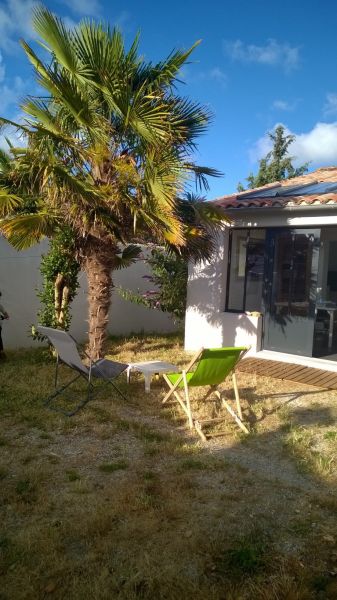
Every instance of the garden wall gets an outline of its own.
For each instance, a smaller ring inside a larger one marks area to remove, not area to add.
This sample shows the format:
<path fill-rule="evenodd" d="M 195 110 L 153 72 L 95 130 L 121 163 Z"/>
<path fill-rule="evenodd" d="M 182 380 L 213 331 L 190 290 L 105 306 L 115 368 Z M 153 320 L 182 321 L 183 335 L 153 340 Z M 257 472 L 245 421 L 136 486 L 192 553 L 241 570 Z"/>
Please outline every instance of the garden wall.
<path fill-rule="evenodd" d="M 37 322 L 37 312 L 39 308 L 39 302 L 36 296 L 36 290 L 42 284 L 39 269 L 41 254 L 46 253 L 48 249 L 48 243 L 44 242 L 26 251 L 18 252 L 12 248 L 4 238 L 0 236 L 0 289 L 3 295 L 0 300 L 10 315 L 10 321 L 1 321 L 3 332 L 4 344 L 6 348 L 28 347 L 36 344 L 29 336 L 30 325 Z M 122 299 L 117 292 L 113 291 L 112 303 L 110 311 L 109 327 L 109 333 L 126 335 L 132 332 L 154 332 L 163 333 L 175 331 L 175 327 L 171 319 L 161 311 L 150 310 Z M 72 308 L 73 319 L 70 332 L 80 341 L 85 341 L 87 334 L 87 287 L 85 273 L 80 273 L 80 287 Z M 149 273 L 147 265 L 142 261 L 138 261 L 133 265 L 114 274 L 114 284 L 134 291 L 147 289 L 149 284 L 142 276 Z"/>

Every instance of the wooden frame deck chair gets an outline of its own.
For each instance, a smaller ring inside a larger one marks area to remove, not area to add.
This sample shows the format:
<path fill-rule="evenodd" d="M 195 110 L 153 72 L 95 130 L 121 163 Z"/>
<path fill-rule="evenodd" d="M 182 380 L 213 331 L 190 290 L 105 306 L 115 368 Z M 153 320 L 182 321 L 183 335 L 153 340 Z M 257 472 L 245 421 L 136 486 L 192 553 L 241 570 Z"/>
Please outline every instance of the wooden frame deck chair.
<path fill-rule="evenodd" d="M 220 399 L 222 406 L 226 409 L 237 424 L 245 433 L 249 433 L 247 428 L 242 421 L 242 414 L 238 389 L 235 372 L 235 368 L 240 361 L 249 349 L 249 347 L 225 347 L 227 348 L 207 349 L 202 349 L 197 352 L 188 365 L 186 369 L 179 374 L 173 373 L 164 374 L 164 378 L 170 389 L 162 402 L 166 403 L 173 394 L 187 416 L 190 428 L 194 427 L 202 439 L 206 441 L 206 436 L 203 431 L 203 427 L 224 420 L 224 417 L 204 420 L 194 420 L 190 404 L 189 391 L 190 387 L 198 387 L 211 386 L 205 397 L 206 400 L 213 392 Z M 236 413 L 217 388 L 231 373 L 236 402 Z M 184 398 L 179 392 L 180 388 L 184 390 Z"/>
<path fill-rule="evenodd" d="M 89 355 L 84 353 L 89 360 L 89 366 L 86 366 L 82 361 L 78 351 L 75 339 L 68 333 L 64 331 L 42 326 L 37 327 L 38 332 L 47 338 L 56 351 L 57 355 L 55 377 L 55 392 L 46 399 L 44 404 L 53 410 L 60 412 L 68 416 L 72 416 L 88 403 L 92 397 L 94 390 L 93 378 L 103 380 L 114 388 L 123 399 L 126 399 L 114 381 L 121 373 L 127 369 L 128 364 L 116 362 L 106 359 L 101 359 L 97 361 L 92 361 Z M 78 405 L 74 410 L 68 411 L 50 404 L 54 399 L 81 377 L 85 379 L 87 383 L 87 389 L 86 396 Z M 58 371 L 60 362 L 77 372 L 76 376 L 63 386 L 58 387 Z"/>

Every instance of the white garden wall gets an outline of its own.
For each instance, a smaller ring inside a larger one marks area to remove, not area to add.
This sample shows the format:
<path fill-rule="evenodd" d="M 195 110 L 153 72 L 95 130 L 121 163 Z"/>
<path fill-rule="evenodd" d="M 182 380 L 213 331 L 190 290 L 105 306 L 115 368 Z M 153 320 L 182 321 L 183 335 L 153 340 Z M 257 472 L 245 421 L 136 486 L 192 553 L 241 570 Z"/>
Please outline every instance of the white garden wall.
<path fill-rule="evenodd" d="M 1 302 L 11 316 L 9 321 L 1 321 L 5 348 L 29 347 L 35 344 L 29 336 L 30 325 L 37 322 L 36 314 L 39 308 L 39 302 L 36 296 L 36 290 L 42 284 L 39 269 L 41 254 L 46 253 L 48 249 L 48 243 L 44 242 L 26 251 L 18 252 L 12 248 L 4 238 L 0 236 L 0 289 L 2 293 Z M 174 331 L 175 326 L 170 318 L 160 311 L 150 310 L 122 299 L 117 292 L 113 292 L 109 323 L 109 333 L 126 335 L 132 332 L 151 332 L 164 333 Z M 70 332 L 80 341 L 85 341 L 87 333 L 87 287 L 85 274 L 81 272 L 80 279 L 81 286 L 72 308 L 73 319 Z M 134 291 L 148 289 L 148 282 L 141 277 L 148 272 L 148 268 L 144 261 L 138 261 L 129 268 L 116 272 L 114 276 L 114 284 Z"/>

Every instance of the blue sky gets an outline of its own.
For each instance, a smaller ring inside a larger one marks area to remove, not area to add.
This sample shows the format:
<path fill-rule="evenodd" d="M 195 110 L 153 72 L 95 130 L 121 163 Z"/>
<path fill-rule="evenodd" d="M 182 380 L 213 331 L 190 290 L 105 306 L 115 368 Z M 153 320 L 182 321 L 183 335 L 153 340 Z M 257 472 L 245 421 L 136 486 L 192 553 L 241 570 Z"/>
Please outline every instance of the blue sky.
<path fill-rule="evenodd" d="M 217 168 L 224 173 L 223 178 L 210 180 L 211 189 L 207 196 L 212 198 L 235 191 L 238 182 L 257 169 L 257 160 L 269 150 L 267 132 L 280 123 L 297 136 L 290 153 L 297 156 L 297 164 L 311 160 L 310 170 L 325 165 L 337 164 L 337 3 L 332 0 L 307 0 L 305 6 L 298 0 L 275 2 L 260 0 L 209 0 L 203 3 L 190 0 L 173 0 L 169 3 L 160 2 L 125 0 L 119 3 L 108 0 L 51 0 L 44 3 L 71 25 L 86 16 L 107 20 L 121 28 L 128 44 L 139 29 L 141 33 L 140 49 L 146 59 L 155 61 L 167 56 L 173 48 L 187 48 L 197 40 L 203 40 L 192 56 L 191 63 L 182 71 L 181 78 L 186 84 L 181 88 L 184 94 L 210 107 L 214 114 L 214 120 L 207 134 L 200 138 L 197 162 Z M 24 95 L 37 92 L 31 69 L 18 43 L 20 36 L 30 42 L 35 38 L 30 25 L 30 11 L 34 4 L 34 0 L 0 0 L 0 115 L 16 119 L 19 114 L 18 102 Z"/>

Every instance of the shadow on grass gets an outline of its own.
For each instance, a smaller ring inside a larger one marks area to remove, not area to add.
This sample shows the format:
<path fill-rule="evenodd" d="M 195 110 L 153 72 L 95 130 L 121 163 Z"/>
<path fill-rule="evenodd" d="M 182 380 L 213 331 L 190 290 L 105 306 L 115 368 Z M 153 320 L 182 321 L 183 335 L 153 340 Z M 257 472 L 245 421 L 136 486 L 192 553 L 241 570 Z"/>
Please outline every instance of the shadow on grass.
<path fill-rule="evenodd" d="M 301 407 L 294 408 L 285 428 L 284 419 L 269 431 L 256 430 L 253 436 L 241 438 L 230 428 L 222 441 L 219 437 L 215 446 L 203 444 L 187 430 L 178 406 L 159 408 L 165 388 L 156 384 L 149 395 L 145 394 L 141 377 L 129 387 L 122 385 L 129 398 L 127 403 L 105 392 L 72 419 L 50 413 L 40 405 L 52 388 L 54 369 L 52 360 L 20 353 L 3 365 L 0 407 L 2 416 L 1 449 L 8 458 L 2 472 L 2 508 L 4 512 L 0 537 L 0 571 L 4 584 L 1 592 L 4 598 L 44 597 L 49 593 L 59 598 L 154 599 L 267 600 L 336 598 L 336 580 L 333 576 L 337 534 L 335 516 L 337 507 L 333 487 L 321 471 L 291 469 L 302 464 L 307 447 L 300 437 L 306 429 L 325 424 L 332 426 L 333 415 L 326 407 L 318 406 L 309 411 Z M 259 394 L 257 388 L 242 387 L 240 392 L 244 401 L 245 417 L 254 427 L 262 418 L 255 419 L 254 405 L 265 400 L 268 394 Z M 53 432 L 52 440 L 35 432 L 37 428 Z M 284 402 L 262 414 L 271 416 Z M 122 342 L 117 340 L 115 350 L 122 353 Z M 290 394 L 289 403 L 299 398 L 297 393 Z M 299 435 L 291 441 L 288 436 L 295 431 Z M 185 360 L 182 350 L 176 360 Z"/>

